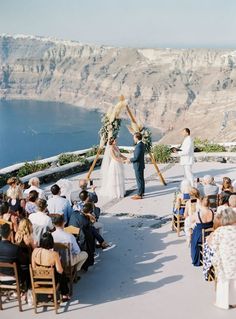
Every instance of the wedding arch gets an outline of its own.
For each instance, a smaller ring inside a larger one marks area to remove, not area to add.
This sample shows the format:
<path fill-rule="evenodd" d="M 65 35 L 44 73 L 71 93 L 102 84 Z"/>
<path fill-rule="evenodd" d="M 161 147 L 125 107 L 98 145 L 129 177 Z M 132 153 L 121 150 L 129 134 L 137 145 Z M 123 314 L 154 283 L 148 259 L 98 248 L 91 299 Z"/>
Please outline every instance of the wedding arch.
<path fill-rule="evenodd" d="M 103 150 L 103 149 L 110 137 L 118 138 L 117 137 L 120 129 L 121 121 L 120 115 L 123 109 L 127 109 L 126 110 L 131 121 L 131 124 L 129 128 L 130 133 L 133 134 L 136 132 L 142 133 L 145 146 L 146 153 L 148 153 L 150 157 L 151 161 L 154 166 L 162 184 L 167 185 L 162 175 L 153 155 L 152 150 L 152 141 L 151 134 L 150 130 L 137 122 L 123 95 L 121 95 L 118 104 L 114 107 L 110 107 L 107 113 L 103 116 L 102 121 L 102 126 L 99 132 L 100 136 L 100 144 L 96 155 L 87 175 L 87 180 L 89 180 L 98 159 Z"/>

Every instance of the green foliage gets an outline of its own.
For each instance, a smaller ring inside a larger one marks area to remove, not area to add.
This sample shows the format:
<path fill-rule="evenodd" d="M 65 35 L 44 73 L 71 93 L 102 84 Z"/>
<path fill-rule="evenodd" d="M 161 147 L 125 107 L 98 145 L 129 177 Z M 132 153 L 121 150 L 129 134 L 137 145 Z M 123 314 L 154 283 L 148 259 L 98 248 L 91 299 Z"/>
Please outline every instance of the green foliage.
<path fill-rule="evenodd" d="M 208 143 L 210 144 L 205 145 L 203 149 L 204 152 L 225 152 L 226 150 L 224 146 L 222 145 L 212 143 Z"/>
<path fill-rule="evenodd" d="M 6 185 L 7 181 L 10 176 L 9 174 L 3 174 L 5 175 L 0 175 L 0 188 Z"/>
<path fill-rule="evenodd" d="M 226 148 L 222 145 L 220 145 L 216 143 L 212 143 L 210 142 L 206 139 L 201 140 L 200 138 L 195 138 L 194 142 L 194 146 L 198 148 L 200 150 L 198 151 L 207 152 L 225 152 L 226 150 Z"/>
<path fill-rule="evenodd" d="M 148 128 L 144 127 L 141 132 L 142 136 L 143 134 L 143 138 L 142 140 L 145 145 L 145 151 L 146 153 L 150 153 L 152 149 L 152 134 L 150 130 Z"/>
<path fill-rule="evenodd" d="M 153 154 L 156 161 L 156 162 L 161 163 L 166 163 L 170 161 L 171 157 L 171 152 L 170 148 L 166 145 L 162 144 L 157 144 L 159 145 L 155 145 L 152 149 Z"/>
<path fill-rule="evenodd" d="M 39 171 L 44 170 L 50 167 L 51 166 L 47 163 L 43 163 L 41 164 L 34 162 L 30 163 L 26 162 L 19 170 L 17 174 L 18 177 L 22 177 L 33 173 Z"/>
<path fill-rule="evenodd" d="M 236 146 L 235 146 L 231 148 L 230 151 L 231 152 L 236 152 Z"/>
<path fill-rule="evenodd" d="M 61 154 L 58 159 L 59 164 L 60 166 L 74 162 L 81 162 L 79 163 L 84 164 L 88 161 L 85 158 L 80 156 L 81 155 L 71 154 Z"/>
<path fill-rule="evenodd" d="M 99 146 L 93 146 L 92 149 L 87 152 L 86 151 L 85 157 L 87 158 L 88 157 L 95 156 L 97 154 Z M 104 152 L 104 150 L 103 150 L 101 154 L 105 153 Z"/>
<path fill-rule="evenodd" d="M 125 153 L 128 154 L 130 152 L 128 150 L 121 148 L 119 148 L 119 149 L 121 153 Z"/>

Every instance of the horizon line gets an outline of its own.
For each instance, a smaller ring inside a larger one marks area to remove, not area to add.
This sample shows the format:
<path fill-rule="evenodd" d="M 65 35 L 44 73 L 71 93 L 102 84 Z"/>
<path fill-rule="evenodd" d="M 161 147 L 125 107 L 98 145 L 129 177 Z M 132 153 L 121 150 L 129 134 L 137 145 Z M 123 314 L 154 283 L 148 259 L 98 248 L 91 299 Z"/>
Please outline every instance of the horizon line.
<path fill-rule="evenodd" d="M 236 50 L 236 44 L 231 46 L 232 45 L 226 46 L 216 46 L 218 45 L 210 46 L 204 46 L 206 45 L 198 46 L 192 46 L 182 45 L 183 46 L 175 45 L 174 46 L 170 45 L 156 46 L 158 45 L 151 46 L 147 45 L 143 46 L 132 46 L 120 45 L 100 44 L 95 42 L 93 43 L 87 42 L 83 42 L 78 40 L 70 39 L 65 39 L 52 36 L 38 35 L 26 34 L 22 34 L 14 33 L 16 34 L 4 33 L 0 33 L 0 37 L 9 37 L 17 39 L 18 38 L 28 38 L 40 40 L 45 40 L 55 42 L 67 42 L 73 44 L 77 44 L 84 45 L 101 47 L 117 49 L 141 49 L 139 50 L 146 49 L 153 49 L 174 50 Z"/>

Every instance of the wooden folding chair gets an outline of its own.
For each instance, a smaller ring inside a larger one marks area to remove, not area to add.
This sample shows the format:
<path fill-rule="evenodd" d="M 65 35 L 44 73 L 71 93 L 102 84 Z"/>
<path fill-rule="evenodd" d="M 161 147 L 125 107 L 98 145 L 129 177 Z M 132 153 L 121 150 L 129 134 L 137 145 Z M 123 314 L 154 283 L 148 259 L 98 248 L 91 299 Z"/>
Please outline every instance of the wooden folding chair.
<path fill-rule="evenodd" d="M 184 230 L 184 223 L 185 219 L 184 214 L 180 214 L 180 211 L 182 211 L 184 212 L 186 205 L 187 201 L 191 198 L 187 199 L 182 199 L 178 198 L 179 202 L 177 210 L 174 214 L 173 212 L 172 221 L 172 231 L 176 231 L 179 238 L 181 230 Z M 176 199 L 175 197 L 174 204 L 175 206 Z"/>
<path fill-rule="evenodd" d="M 0 262 L 0 270 L 1 268 L 0 275 L 0 310 L 3 310 L 2 303 L 2 292 L 7 291 L 12 291 L 10 290 L 16 291 L 19 309 L 19 311 L 23 311 L 22 307 L 21 296 L 19 280 L 17 268 L 16 263 L 14 263 Z M 11 276 L 7 275 L 1 272 L 3 269 L 7 269 L 12 271 L 13 273 Z"/>
<path fill-rule="evenodd" d="M 184 223 L 185 219 L 184 215 L 182 215 L 181 216 L 180 211 L 185 209 L 187 200 L 182 200 L 182 202 L 177 210 L 177 212 L 175 213 L 173 213 L 172 220 L 172 230 L 177 232 L 178 238 L 180 235 L 180 233 L 183 229 L 184 231 Z"/>
<path fill-rule="evenodd" d="M 68 233 L 69 233 L 75 236 L 78 236 L 80 232 L 80 228 L 76 227 L 71 225 L 72 226 L 65 227 L 64 230 L 65 231 Z"/>
<path fill-rule="evenodd" d="M 49 267 L 37 266 L 34 270 L 30 264 L 30 272 L 32 288 L 32 291 L 34 303 L 34 309 L 36 314 L 37 312 L 37 308 L 43 306 L 54 306 L 56 314 L 59 307 L 59 304 L 57 300 L 58 291 L 59 287 L 59 283 L 57 284 L 56 285 L 54 269 L 53 267 Z M 39 295 L 47 295 L 45 296 L 52 295 L 53 297 L 53 302 L 39 302 L 37 296 Z"/>
<path fill-rule="evenodd" d="M 71 261 L 71 247 L 70 243 L 54 243 L 54 250 L 58 252 L 61 258 L 61 261 L 64 272 L 66 276 L 69 280 L 70 284 L 70 295 L 74 294 L 73 293 L 73 282 L 77 281 L 77 265 L 72 266 Z"/>
<path fill-rule="evenodd" d="M 183 215 L 177 214 L 173 214 L 172 219 L 172 230 L 177 232 L 178 238 L 180 235 L 180 233 L 183 229 L 184 231 L 184 221 L 185 219 Z"/>

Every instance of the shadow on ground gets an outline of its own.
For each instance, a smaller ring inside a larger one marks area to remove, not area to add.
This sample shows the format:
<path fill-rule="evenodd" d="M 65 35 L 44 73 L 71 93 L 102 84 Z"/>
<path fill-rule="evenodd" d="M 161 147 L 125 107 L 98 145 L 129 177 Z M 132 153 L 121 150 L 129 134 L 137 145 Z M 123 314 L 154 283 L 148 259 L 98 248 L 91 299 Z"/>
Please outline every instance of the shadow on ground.
<path fill-rule="evenodd" d="M 178 257 L 175 255 L 163 256 L 164 251 L 168 245 L 177 245 L 183 242 L 178 240 L 166 243 L 162 242 L 169 232 L 159 234 L 157 230 L 153 230 L 150 226 L 156 222 L 153 220 L 146 220 L 141 223 L 136 219 L 109 217 L 103 219 L 106 225 L 107 232 L 105 238 L 114 242 L 117 246 L 113 249 L 106 252 L 99 252 L 100 256 L 97 264 L 90 269 L 87 273 L 82 275 L 82 278 L 75 288 L 74 296 L 78 296 L 81 305 L 75 308 L 91 307 L 94 305 L 101 304 L 113 301 L 145 294 L 153 290 L 160 289 L 164 286 L 183 279 L 183 275 L 163 276 L 163 271 L 166 263 L 169 263 Z M 66 311 L 74 311 L 69 307 Z"/>

